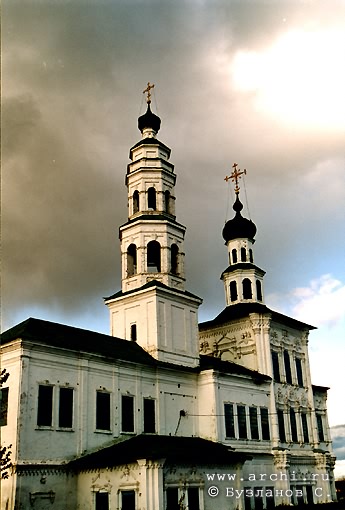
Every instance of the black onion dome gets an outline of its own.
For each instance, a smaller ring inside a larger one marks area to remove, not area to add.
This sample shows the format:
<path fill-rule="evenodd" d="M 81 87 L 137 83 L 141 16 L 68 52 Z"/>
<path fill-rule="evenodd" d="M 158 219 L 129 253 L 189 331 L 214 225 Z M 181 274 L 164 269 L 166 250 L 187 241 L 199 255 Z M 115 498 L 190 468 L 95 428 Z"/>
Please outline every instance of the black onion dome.
<path fill-rule="evenodd" d="M 254 239 L 257 229 L 255 225 L 252 221 L 247 219 L 242 216 L 240 211 L 244 208 L 237 195 L 236 200 L 232 208 L 236 211 L 236 215 L 232 219 L 227 221 L 223 229 L 222 233 L 223 237 L 226 242 L 238 238 L 243 238 Z"/>
<path fill-rule="evenodd" d="M 161 123 L 161 119 L 151 111 L 150 105 L 149 103 L 147 109 L 146 113 L 138 118 L 138 128 L 142 133 L 145 128 L 150 128 L 157 132 L 159 131 Z"/>

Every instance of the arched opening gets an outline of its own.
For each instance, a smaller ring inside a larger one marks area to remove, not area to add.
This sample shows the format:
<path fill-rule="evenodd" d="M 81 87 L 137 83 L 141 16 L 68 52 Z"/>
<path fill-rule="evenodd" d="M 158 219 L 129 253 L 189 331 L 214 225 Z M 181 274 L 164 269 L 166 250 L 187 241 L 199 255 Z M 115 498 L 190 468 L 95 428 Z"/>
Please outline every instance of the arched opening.
<path fill-rule="evenodd" d="M 252 299 L 252 284 L 250 279 L 246 278 L 242 281 L 243 291 L 243 299 Z"/>
<path fill-rule="evenodd" d="M 179 249 L 177 245 L 176 244 L 172 244 L 171 247 L 171 273 L 177 275 L 179 274 Z"/>
<path fill-rule="evenodd" d="M 233 263 L 237 263 L 237 251 L 236 249 L 232 249 L 232 259 Z"/>
<path fill-rule="evenodd" d="M 242 247 L 241 250 L 241 260 L 242 262 L 246 262 L 246 248 Z"/>
<path fill-rule="evenodd" d="M 132 244 L 128 246 L 127 253 L 127 276 L 131 276 L 135 274 L 137 271 L 137 249 L 135 244 Z"/>
<path fill-rule="evenodd" d="M 262 301 L 262 289 L 261 282 L 258 280 L 256 280 L 256 287 L 257 299 L 260 301 Z"/>
<path fill-rule="evenodd" d="M 133 194 L 133 214 L 138 213 L 140 209 L 139 208 L 139 191 L 137 190 L 135 190 Z"/>
<path fill-rule="evenodd" d="M 156 210 L 156 191 L 154 187 L 150 187 L 147 191 L 148 203 L 148 209 Z"/>
<path fill-rule="evenodd" d="M 236 281 L 231 281 L 230 284 L 230 299 L 232 303 L 238 299 L 237 287 L 237 285 Z"/>
<path fill-rule="evenodd" d="M 147 271 L 150 272 L 160 272 L 161 270 L 161 249 L 160 245 L 157 241 L 153 240 L 155 241 L 150 241 L 147 246 Z"/>
<path fill-rule="evenodd" d="M 164 194 L 164 200 L 165 212 L 171 214 L 171 210 L 170 203 L 171 196 L 170 191 L 166 190 Z"/>
<path fill-rule="evenodd" d="M 252 249 L 249 249 L 249 259 L 252 264 L 253 262 L 253 253 Z"/>

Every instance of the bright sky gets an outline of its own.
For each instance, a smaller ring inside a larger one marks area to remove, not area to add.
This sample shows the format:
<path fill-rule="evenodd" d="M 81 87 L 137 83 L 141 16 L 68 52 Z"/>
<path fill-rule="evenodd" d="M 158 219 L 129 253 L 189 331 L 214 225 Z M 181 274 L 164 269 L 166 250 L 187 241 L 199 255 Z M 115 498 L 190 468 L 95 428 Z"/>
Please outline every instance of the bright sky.
<path fill-rule="evenodd" d="M 136 118 L 144 111 L 142 92 L 148 81 L 155 83 L 153 108 L 163 120 L 159 138 L 172 149 L 171 161 L 175 164 L 177 176 L 177 219 L 187 226 L 186 253 L 187 288 L 204 298 L 200 320 L 212 319 L 225 305 L 220 275 L 228 263 L 221 233 L 229 201 L 224 180 L 234 161 L 247 170 L 246 186 L 251 217 L 257 226 L 256 263 L 268 272 L 265 279 L 267 305 L 320 328 L 309 337 L 313 383 L 332 387 L 329 396 L 330 425 L 344 424 L 343 380 L 345 301 L 345 212 L 345 93 L 345 3 L 334 0 L 331 5 L 321 1 L 296 2 L 236 1 L 130 1 L 20 2 L 5 0 L 3 8 L 3 330 L 31 315 L 108 333 L 108 315 L 101 298 L 117 291 L 120 285 L 120 262 L 117 228 L 126 221 L 126 192 L 124 181 L 129 148 L 140 139 Z"/>

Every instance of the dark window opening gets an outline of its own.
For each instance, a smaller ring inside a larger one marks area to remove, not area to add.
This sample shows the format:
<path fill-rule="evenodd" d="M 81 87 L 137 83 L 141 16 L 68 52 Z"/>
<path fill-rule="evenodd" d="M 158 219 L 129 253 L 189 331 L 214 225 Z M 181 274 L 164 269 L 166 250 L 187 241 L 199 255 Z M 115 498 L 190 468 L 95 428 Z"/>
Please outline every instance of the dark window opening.
<path fill-rule="evenodd" d="M 226 403 L 224 404 L 225 424 L 225 434 L 227 438 L 234 438 L 235 436 L 234 421 L 233 404 Z"/>
<path fill-rule="evenodd" d="M 304 443 L 309 443 L 309 436 L 307 418 L 307 414 L 305 413 L 301 413 L 302 426 L 303 436 Z"/>
<path fill-rule="evenodd" d="M 53 399 L 53 386 L 39 385 L 38 400 L 37 423 L 38 426 L 52 426 L 52 421 Z"/>
<path fill-rule="evenodd" d="M 273 375 L 274 381 L 279 382 L 280 382 L 280 376 L 279 361 L 279 357 L 278 352 L 274 351 L 272 351 L 272 357 Z"/>
<path fill-rule="evenodd" d="M 236 249 L 232 249 L 232 259 L 233 263 L 237 263 L 237 251 Z"/>
<path fill-rule="evenodd" d="M 187 491 L 188 499 L 188 510 L 199 510 L 200 506 L 199 505 L 199 491 L 198 487 L 189 487 Z"/>
<path fill-rule="evenodd" d="M 239 438 L 242 439 L 247 439 L 247 430 L 246 415 L 245 406 L 238 405 L 237 408 L 238 420 Z"/>
<path fill-rule="evenodd" d="M 98 391 L 96 393 L 96 430 L 110 430 L 110 393 Z"/>
<path fill-rule="evenodd" d="M 95 495 L 95 510 L 109 510 L 109 493 L 107 492 L 96 492 Z"/>
<path fill-rule="evenodd" d="M 282 410 L 279 410 L 277 411 L 278 421 L 279 435 L 280 441 L 284 443 L 286 442 L 285 427 L 284 418 L 284 414 Z"/>
<path fill-rule="evenodd" d="M 135 190 L 133 194 L 133 214 L 138 213 L 140 209 L 139 202 L 139 194 L 138 190 Z"/>
<path fill-rule="evenodd" d="M 243 298 L 246 299 L 252 299 L 252 284 L 250 279 L 246 278 L 242 281 L 243 291 Z"/>
<path fill-rule="evenodd" d="M 148 209 L 156 210 L 156 191 L 154 187 L 150 187 L 147 191 L 148 201 Z"/>
<path fill-rule="evenodd" d="M 144 398 L 143 402 L 144 406 L 144 432 L 147 433 L 155 433 L 156 431 L 155 420 L 155 400 L 153 399 Z"/>
<path fill-rule="evenodd" d="M 125 491 L 121 491 L 121 510 L 135 510 L 135 491 L 133 490 L 129 490 Z"/>
<path fill-rule="evenodd" d="M 254 490 L 255 497 L 254 498 L 254 509 L 257 510 L 263 510 L 263 498 L 258 491 L 262 490 L 262 487 L 255 487 Z M 256 495 L 257 494 L 259 495 Z"/>
<path fill-rule="evenodd" d="M 302 366 L 302 362 L 300 358 L 296 358 L 295 360 L 297 379 L 298 385 L 301 387 L 303 387 L 304 383 L 303 382 L 303 375 Z"/>
<path fill-rule="evenodd" d="M 253 262 L 253 253 L 252 249 L 249 249 L 249 259 L 252 264 Z"/>
<path fill-rule="evenodd" d="M 294 409 L 290 409 L 290 416 L 291 434 L 291 438 L 292 442 L 298 442 L 297 429 L 296 417 Z"/>
<path fill-rule="evenodd" d="M 241 250 L 241 260 L 242 262 L 246 262 L 246 248 L 242 247 Z"/>
<path fill-rule="evenodd" d="M 319 441 L 322 442 L 324 441 L 324 435 L 323 424 L 322 415 L 320 414 L 316 414 L 317 423 L 317 427 L 318 431 Z"/>
<path fill-rule="evenodd" d="M 7 425 L 8 407 L 8 400 L 9 388 L 8 387 L 0 389 L 0 426 L 5 426 Z"/>
<path fill-rule="evenodd" d="M 288 384 L 292 384 L 291 366 L 290 363 L 290 356 L 288 352 L 289 351 L 284 350 L 284 363 L 285 369 L 286 381 Z"/>
<path fill-rule="evenodd" d="M 268 409 L 261 406 L 260 410 L 261 420 L 261 425 L 262 439 L 265 440 L 269 440 L 270 438 L 269 418 Z"/>
<path fill-rule="evenodd" d="M 178 489 L 177 487 L 168 487 L 166 491 L 166 510 L 180 510 L 179 500 Z"/>
<path fill-rule="evenodd" d="M 137 273 L 137 249 L 135 244 L 131 244 L 128 246 L 127 253 L 127 276 L 131 276 Z"/>
<path fill-rule="evenodd" d="M 172 244 L 171 247 L 171 273 L 175 275 L 178 275 L 179 273 L 179 249 L 177 245 L 176 244 Z"/>
<path fill-rule="evenodd" d="M 267 487 L 266 492 L 266 508 L 267 510 L 271 510 L 275 508 L 274 491 L 274 487 Z M 267 493 L 268 491 L 270 491 L 268 496 Z"/>
<path fill-rule="evenodd" d="M 237 284 L 236 281 L 231 281 L 230 284 L 230 298 L 232 302 L 236 301 L 238 298 L 237 288 Z"/>
<path fill-rule="evenodd" d="M 71 428 L 73 424 L 73 394 L 74 390 L 71 388 L 60 388 L 59 397 L 59 427 L 66 428 Z"/>
<path fill-rule="evenodd" d="M 135 324 L 131 324 L 130 329 L 130 337 L 131 341 L 137 341 L 137 325 Z"/>
<path fill-rule="evenodd" d="M 122 395 L 122 399 L 121 414 L 122 417 L 121 428 L 123 432 L 134 432 L 134 397 L 132 396 Z"/>
<path fill-rule="evenodd" d="M 250 407 L 249 410 L 250 427 L 251 433 L 251 438 L 254 439 L 259 439 L 258 419 L 257 412 L 257 408 L 255 407 Z"/>
<path fill-rule="evenodd" d="M 165 208 L 165 212 L 171 214 L 171 207 L 170 202 L 171 198 L 170 195 L 170 191 L 166 190 L 164 194 Z"/>
<path fill-rule="evenodd" d="M 148 272 L 160 272 L 161 270 L 161 249 L 160 244 L 156 241 L 150 241 L 147 246 L 147 268 Z"/>
<path fill-rule="evenodd" d="M 262 301 L 262 289 L 261 282 L 258 280 L 256 280 L 256 285 L 257 299 L 260 301 Z"/>
<path fill-rule="evenodd" d="M 311 485 L 306 485 L 306 489 L 307 503 L 310 505 L 314 505 L 313 496 L 313 489 Z"/>

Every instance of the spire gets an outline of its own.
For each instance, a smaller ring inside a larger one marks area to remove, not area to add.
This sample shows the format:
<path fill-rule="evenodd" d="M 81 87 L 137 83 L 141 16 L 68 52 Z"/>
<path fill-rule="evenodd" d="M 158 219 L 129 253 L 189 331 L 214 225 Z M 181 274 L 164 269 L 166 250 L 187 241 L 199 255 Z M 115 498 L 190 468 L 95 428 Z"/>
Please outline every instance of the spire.
<path fill-rule="evenodd" d="M 161 119 L 151 111 L 151 106 L 150 108 L 151 100 L 151 91 L 154 87 L 154 84 L 150 84 L 149 81 L 146 88 L 143 92 L 144 94 L 147 93 L 147 97 L 146 99 L 147 105 L 147 109 L 146 113 L 138 118 L 138 127 L 142 134 L 143 138 L 148 137 L 154 137 L 158 132 L 160 128 L 161 123 Z"/>

